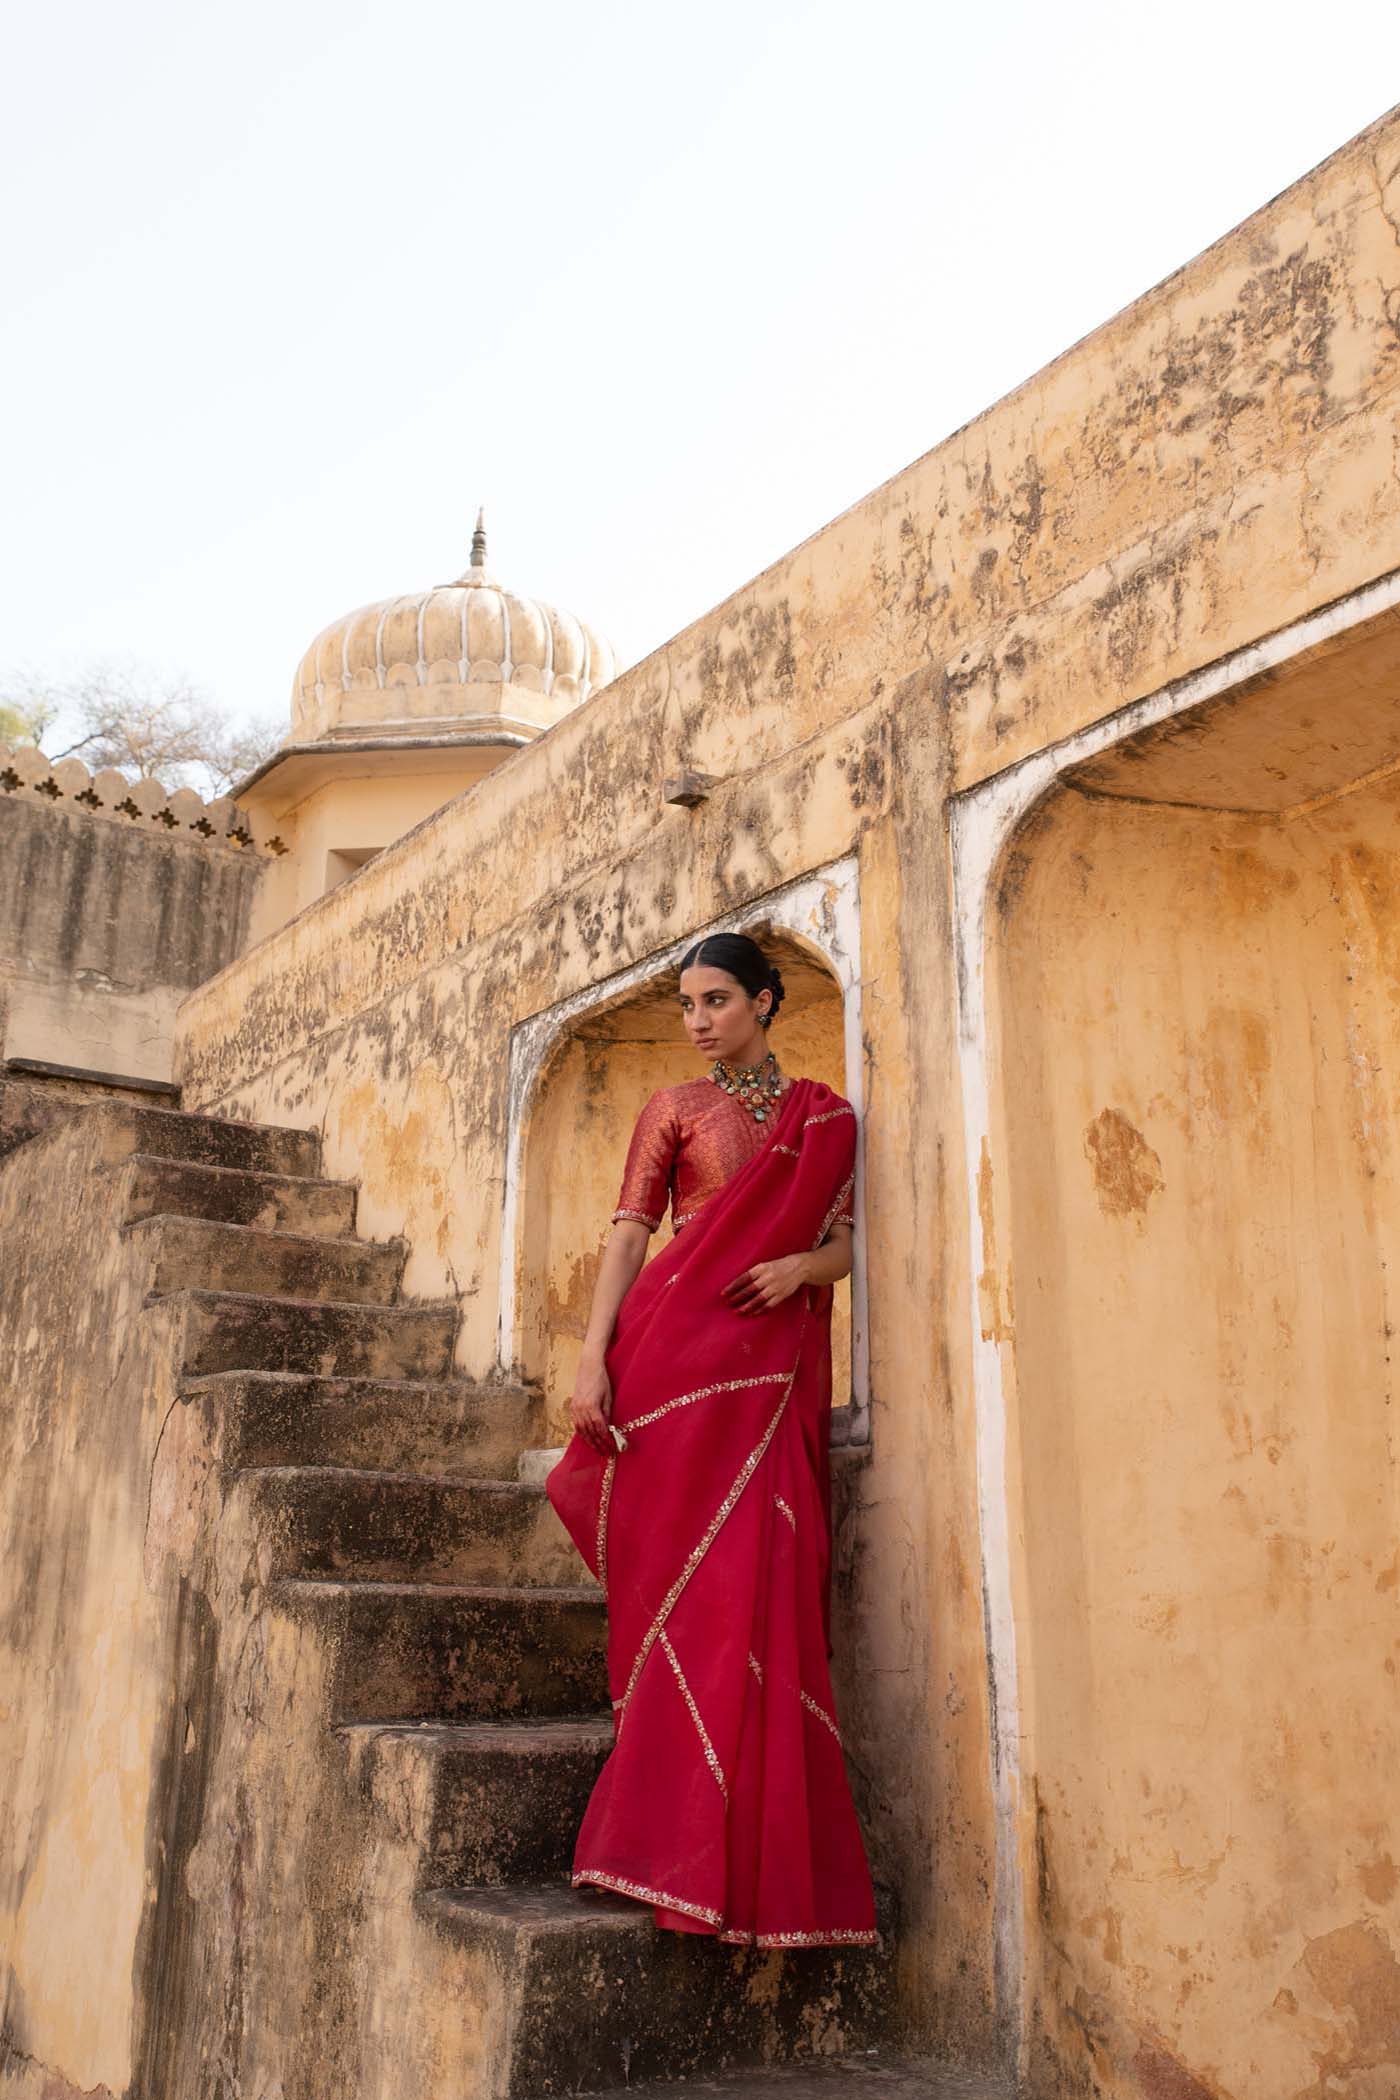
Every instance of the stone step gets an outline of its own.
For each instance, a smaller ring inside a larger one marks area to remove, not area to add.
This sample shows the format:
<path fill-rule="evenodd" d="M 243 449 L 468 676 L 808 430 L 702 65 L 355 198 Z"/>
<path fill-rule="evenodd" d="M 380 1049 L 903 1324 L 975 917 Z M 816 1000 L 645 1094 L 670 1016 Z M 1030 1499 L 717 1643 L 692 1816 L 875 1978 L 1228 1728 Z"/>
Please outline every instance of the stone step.
<path fill-rule="evenodd" d="M 338 1237 L 353 1233 L 356 1201 L 355 1186 L 311 1177 L 266 1173 L 135 1153 L 124 1167 L 124 1220 L 129 1223 L 159 1215 L 195 1217 L 275 1231 Z"/>
<path fill-rule="evenodd" d="M 179 1368 L 189 1376 L 236 1370 L 264 1370 L 395 1380 L 443 1379 L 449 1372 L 457 1322 L 456 1306 L 427 1305 L 375 1306 L 268 1298 L 256 1295 L 189 1289 L 170 1302 L 183 1306 L 183 1339 Z"/>
<path fill-rule="evenodd" d="M 395 1300 L 406 1256 L 404 1242 L 377 1243 L 279 1232 L 194 1217 L 149 1217 L 125 1228 L 129 1237 L 144 1237 L 154 1244 L 154 1276 L 150 1295 L 161 1297 L 192 1289 L 329 1303 L 387 1305 Z"/>
<path fill-rule="evenodd" d="M 836 2059 L 767 2067 L 713 2077 L 687 2078 L 680 2089 L 674 2082 L 635 2084 L 595 2096 L 597 2100 L 1015 2100 L 1015 2086 L 997 2076 L 955 2068 L 927 2059 L 888 2056 L 876 2047 Z"/>
<path fill-rule="evenodd" d="M 528 2100 L 630 2085 L 634 2080 L 674 2079 L 813 2055 L 845 2055 L 880 2042 L 889 2024 L 893 1966 L 886 1947 L 784 1951 L 721 1949 L 710 1938 L 656 1931 L 648 1906 L 557 1886 L 498 1889 L 466 1888 L 426 1891 L 417 1898 L 419 1913 L 439 1936 L 453 1940 L 463 1955 L 462 1991 L 499 2006 L 507 2055 L 479 2087 L 499 2100 Z"/>
<path fill-rule="evenodd" d="M 109 1132 L 112 1158 L 125 1157 L 133 1153 L 256 1172 L 314 1178 L 320 1173 L 321 1140 L 317 1132 L 285 1127 L 257 1125 L 178 1111 L 113 1104 L 90 1108 L 83 1112 L 103 1117 Z"/>
<path fill-rule="evenodd" d="M 422 1723 L 406 1726 L 358 1723 L 341 1728 L 356 1774 L 397 1836 L 416 1851 L 424 1884 L 467 1883 L 492 1886 L 566 1876 L 587 1799 L 614 1739 L 611 1721 L 606 1718 L 534 1722 Z"/>
<path fill-rule="evenodd" d="M 414 1381 L 304 1375 L 290 1372 L 229 1371 L 184 1381 L 183 1397 L 204 1409 L 226 1465 L 237 1467 L 331 1465 L 429 1474 L 441 1478 L 515 1478 L 519 1455 L 538 1433 L 542 1402 L 519 1387 L 457 1380 Z"/>
<path fill-rule="evenodd" d="M 602 1595 L 596 1588 L 529 1589 L 283 1579 L 271 1592 L 288 1614 L 315 1622 L 338 1656 L 330 1719 L 335 1721 L 576 1717 L 607 1709 L 606 1626 Z"/>
<path fill-rule="evenodd" d="M 439 1480 L 413 1474 L 319 1466 L 249 1469 L 239 1476 L 272 1576 L 320 1576 L 394 1582 L 556 1587 L 569 1584 L 578 1571 L 578 1555 L 541 1489 L 512 1482 Z"/>

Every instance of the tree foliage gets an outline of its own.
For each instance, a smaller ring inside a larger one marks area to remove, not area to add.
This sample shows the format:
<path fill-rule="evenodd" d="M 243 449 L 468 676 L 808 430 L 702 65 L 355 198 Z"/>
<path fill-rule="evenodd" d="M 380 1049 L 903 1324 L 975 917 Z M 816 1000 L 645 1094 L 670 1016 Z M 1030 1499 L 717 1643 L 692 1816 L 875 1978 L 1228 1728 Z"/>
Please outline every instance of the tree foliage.
<path fill-rule="evenodd" d="M 168 790 L 188 785 L 207 795 L 225 793 L 276 748 L 281 735 L 276 723 L 266 717 L 229 724 L 206 696 L 188 680 L 161 678 L 130 664 L 96 664 L 73 678 L 60 681 L 26 675 L 0 683 L 0 734 L 6 741 L 39 743 L 52 760 L 79 755 L 91 769 L 114 768 L 131 778 L 151 777 Z"/>

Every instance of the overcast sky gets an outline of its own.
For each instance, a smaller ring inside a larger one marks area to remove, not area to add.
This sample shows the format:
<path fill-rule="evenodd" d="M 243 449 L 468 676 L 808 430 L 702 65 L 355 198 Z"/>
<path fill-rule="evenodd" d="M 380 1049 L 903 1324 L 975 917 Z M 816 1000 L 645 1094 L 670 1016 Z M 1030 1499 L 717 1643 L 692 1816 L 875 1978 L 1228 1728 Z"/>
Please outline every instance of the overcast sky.
<path fill-rule="evenodd" d="M 0 665 L 62 675 L 103 656 L 194 679 L 233 717 L 284 714 L 295 662 L 319 627 L 358 604 L 454 577 L 466 563 L 476 505 L 486 503 L 493 565 L 504 583 L 585 614 L 634 660 L 1167 274 L 1382 113 L 1400 81 L 1400 7 L 1376 4 L 1023 4 L 944 6 L 909 0 L 690 0 L 503 0 L 491 9 L 427 0 L 243 0 L 233 9 L 187 0 L 78 1 L 12 11 L 7 24 L 3 242 Z"/>

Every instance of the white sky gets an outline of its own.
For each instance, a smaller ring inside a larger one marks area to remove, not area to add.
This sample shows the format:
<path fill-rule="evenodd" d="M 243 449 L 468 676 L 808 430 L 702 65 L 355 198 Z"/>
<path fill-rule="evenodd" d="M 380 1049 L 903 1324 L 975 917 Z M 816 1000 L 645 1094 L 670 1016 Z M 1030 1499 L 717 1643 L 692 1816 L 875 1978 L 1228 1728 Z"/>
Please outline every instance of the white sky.
<path fill-rule="evenodd" d="M 360 603 L 451 578 L 465 565 L 476 504 L 486 502 L 493 565 L 505 583 L 587 615 L 634 660 L 1179 265 L 1381 113 L 1396 91 L 1400 7 L 1376 4 L 1047 4 L 805 0 L 505 0 L 491 8 L 426 0 L 77 1 L 9 13 L 0 234 L 0 667 L 64 674 L 98 657 L 124 657 L 201 683 L 232 716 L 284 713 L 295 662 L 320 626 Z"/>

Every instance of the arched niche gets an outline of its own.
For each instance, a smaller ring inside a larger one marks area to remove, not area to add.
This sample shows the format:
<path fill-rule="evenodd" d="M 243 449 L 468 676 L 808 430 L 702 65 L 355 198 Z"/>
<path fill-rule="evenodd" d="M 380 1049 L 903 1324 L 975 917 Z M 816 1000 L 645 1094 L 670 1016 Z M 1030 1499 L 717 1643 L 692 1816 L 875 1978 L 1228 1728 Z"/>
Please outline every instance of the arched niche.
<path fill-rule="evenodd" d="M 772 1040 L 787 1071 L 824 1081 L 860 1105 L 849 1074 L 848 1047 L 859 1040 L 851 914 L 837 910 L 845 880 L 836 888 L 830 882 L 802 885 L 723 925 L 700 928 L 667 954 L 524 1026 L 514 1041 L 510 1155 L 508 1161 L 500 1356 L 547 1394 L 547 1441 L 558 1445 L 567 1435 L 566 1407 L 633 1123 L 652 1091 L 702 1074 L 705 1068 L 684 1038 L 677 1000 L 679 959 L 687 946 L 707 931 L 743 929 L 757 937 L 783 972 L 786 996 Z M 862 1321 L 853 1335 L 852 1305 L 863 1301 L 846 1284 L 838 1287 L 833 1332 L 833 1389 L 839 1407 L 832 1431 L 839 1441 L 861 1441 L 866 1427 Z M 669 1222 L 654 1235 L 653 1252 L 670 1238 Z"/>
<path fill-rule="evenodd" d="M 1005 1950 L 1025 1975 L 1026 2031 L 1067 2064 L 1086 2015 L 1105 2026 L 1125 2011 L 1187 2062 L 1212 2064 L 1233 2091 L 1266 2059 L 1277 2091 L 1305 2042 L 1310 1978 L 1298 1950 L 1353 1916 L 1400 1946 L 1400 1899 L 1369 1863 L 1396 1835 L 1377 1805 L 1400 1751 L 1392 1672 L 1400 1645 L 1396 1542 L 1400 1501 L 1392 1370 L 1400 1256 L 1400 620 L 1394 608 L 1329 632 L 1258 674 L 1100 747 L 1058 753 L 988 855 L 980 915 L 982 1001 L 964 1010 L 965 1097 L 980 1200 L 977 1324 L 985 1528 L 1006 1550 L 999 1666 L 1020 1767 L 1001 1878 L 1009 1898 L 1019 1844 L 1024 1938 L 1004 1915 Z M 1179 1950 L 1200 1947 L 1212 1956 L 1184 2001 Z"/>

